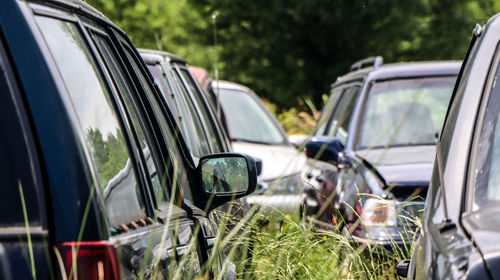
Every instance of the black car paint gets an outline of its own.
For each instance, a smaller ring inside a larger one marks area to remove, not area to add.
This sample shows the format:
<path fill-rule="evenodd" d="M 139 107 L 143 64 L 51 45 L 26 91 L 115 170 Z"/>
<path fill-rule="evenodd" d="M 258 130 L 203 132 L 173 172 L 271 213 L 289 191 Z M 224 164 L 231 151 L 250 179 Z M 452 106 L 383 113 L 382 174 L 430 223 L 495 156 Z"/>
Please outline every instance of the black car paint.
<path fill-rule="evenodd" d="M 408 279 L 497 279 L 500 272 L 499 256 L 497 244 L 499 240 L 498 224 L 490 219 L 499 213 L 495 208 L 476 212 L 472 212 L 468 206 L 473 188 L 473 167 L 474 150 L 480 135 L 480 128 L 478 124 L 485 112 L 486 102 L 495 68 L 498 64 L 498 47 L 500 39 L 500 16 L 496 15 L 488 21 L 484 27 L 475 29 L 471 43 L 454 90 L 439 144 L 442 152 L 443 166 L 442 174 L 444 186 L 440 186 L 438 169 L 435 164 L 428 195 L 421 234 L 413 252 L 408 272 Z M 454 229 L 442 232 L 439 227 L 445 218 L 455 225 Z M 447 215 L 444 211 L 444 199 L 446 201 Z M 443 199 L 443 187 L 445 191 Z"/>
<path fill-rule="evenodd" d="M 0 64 L 2 71 L 0 78 L 0 89 L 8 94 L 2 94 L 2 126 L 9 129 L 9 133 L 2 133 L 2 148 L 9 148 L 10 156 L 2 158 L 13 161 L 8 165 L 2 165 L 4 172 L 14 167 L 18 181 L 9 185 L 8 193 L 26 193 L 28 220 L 0 228 L 0 257 L 3 268 L 1 275 L 5 277 L 28 278 L 53 279 L 60 272 L 53 248 L 61 246 L 67 242 L 105 242 L 118 252 L 121 278 L 138 278 L 140 273 L 147 276 L 156 261 L 165 261 L 177 265 L 181 256 L 189 252 L 196 266 L 181 268 L 181 273 L 186 276 L 196 273 L 204 258 L 197 260 L 201 252 L 208 249 L 192 243 L 195 225 L 186 212 L 207 215 L 196 207 L 204 207 L 208 196 L 196 195 L 193 208 L 186 206 L 179 194 L 171 208 L 157 209 L 152 197 L 150 174 L 144 173 L 148 161 L 136 145 L 136 135 L 127 112 L 132 109 L 123 104 L 122 98 L 115 87 L 116 77 L 111 73 L 94 41 L 93 33 L 108 37 L 114 55 L 122 58 L 117 66 L 128 74 L 124 77 L 135 89 L 134 98 L 146 103 L 147 93 L 157 96 L 151 77 L 125 33 L 94 9 L 81 1 L 3 1 L 0 13 Z M 83 133 L 76 124 L 78 120 L 58 68 L 34 17 L 49 18 L 71 23 L 78 30 L 78 34 L 84 41 L 84 48 L 91 53 L 90 59 L 95 65 L 112 99 L 113 109 L 125 134 L 132 172 L 137 175 L 139 188 L 145 203 L 146 218 L 117 228 L 110 228 L 100 200 L 100 194 L 94 195 L 89 168 L 87 164 L 89 152 L 84 143 Z M 146 104 L 138 110 L 142 118 L 148 121 L 144 129 L 157 137 L 151 146 L 160 159 L 167 160 L 169 152 L 159 130 L 160 121 Z M 173 140 L 187 170 L 188 181 L 194 192 L 199 190 L 199 178 L 180 135 Z M 178 131 L 167 108 L 160 106 L 170 130 Z M 171 267 L 163 266 L 162 271 L 167 277 L 172 271 Z M 21 203 L 11 205 L 14 210 L 20 209 Z M 208 230 L 207 237 L 215 237 L 215 232 Z M 37 215 L 32 215 L 33 207 L 38 207 Z M 3 212 L 2 221 L 8 216 L 9 212 Z M 160 174 L 171 172 L 159 169 Z M 180 189 L 170 193 L 181 194 Z M 158 258 L 146 258 L 150 254 Z M 172 229 L 165 233 L 166 226 Z M 229 197 L 220 201 L 230 201 Z M 29 224 L 29 232 L 24 224 Z M 187 250 L 186 246 L 196 247 Z"/>

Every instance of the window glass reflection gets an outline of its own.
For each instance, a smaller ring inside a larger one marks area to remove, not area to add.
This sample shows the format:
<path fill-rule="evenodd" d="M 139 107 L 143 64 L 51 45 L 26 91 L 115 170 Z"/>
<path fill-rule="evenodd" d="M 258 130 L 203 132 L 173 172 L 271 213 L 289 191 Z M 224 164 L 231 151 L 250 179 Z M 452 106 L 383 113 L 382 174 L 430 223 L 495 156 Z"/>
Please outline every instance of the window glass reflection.
<path fill-rule="evenodd" d="M 68 92 L 78 117 L 79 124 L 85 135 L 86 141 L 91 153 L 92 160 L 91 164 L 96 172 L 103 197 L 107 209 L 107 213 L 111 226 L 116 226 L 123 223 L 127 223 L 145 217 L 144 205 L 122 130 L 119 124 L 117 116 L 112 104 L 111 97 L 93 58 L 80 32 L 75 24 L 46 17 L 38 17 L 37 21 L 63 79 Z"/>

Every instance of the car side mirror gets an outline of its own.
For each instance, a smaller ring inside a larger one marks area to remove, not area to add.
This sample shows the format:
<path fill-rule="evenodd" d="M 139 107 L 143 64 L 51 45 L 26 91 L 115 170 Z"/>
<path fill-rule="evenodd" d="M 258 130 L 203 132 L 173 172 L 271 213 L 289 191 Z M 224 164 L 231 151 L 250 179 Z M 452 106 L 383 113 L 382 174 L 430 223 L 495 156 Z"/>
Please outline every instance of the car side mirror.
<path fill-rule="evenodd" d="M 262 159 L 258 158 L 253 157 L 255 161 L 256 167 L 257 176 L 260 176 L 262 172 L 263 163 Z"/>
<path fill-rule="evenodd" d="M 305 146 L 305 153 L 307 157 L 334 164 L 334 165 L 338 165 L 339 161 L 339 155 L 338 157 L 339 152 L 343 151 L 344 146 L 339 140 L 335 138 L 323 137 L 311 137 L 307 142 Z"/>
<path fill-rule="evenodd" d="M 257 166 L 253 158 L 244 154 L 230 153 L 222 153 L 220 154 L 213 154 L 201 157 L 199 163 L 197 170 L 204 198 L 203 203 L 207 210 L 213 209 L 232 200 L 242 197 L 255 191 L 257 183 Z"/>

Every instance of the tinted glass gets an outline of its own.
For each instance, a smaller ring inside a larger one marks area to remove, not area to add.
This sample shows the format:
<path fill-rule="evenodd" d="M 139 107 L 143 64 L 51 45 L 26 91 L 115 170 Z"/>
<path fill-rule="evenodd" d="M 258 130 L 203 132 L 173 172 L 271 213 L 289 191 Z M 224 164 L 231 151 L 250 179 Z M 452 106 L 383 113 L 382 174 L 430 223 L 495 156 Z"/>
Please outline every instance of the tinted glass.
<path fill-rule="evenodd" d="M 172 175 L 169 179 L 170 184 L 175 188 L 179 188 L 184 194 L 184 198 L 192 201 L 192 196 L 187 177 L 187 173 L 184 166 L 181 153 L 176 143 L 176 139 L 178 136 L 174 134 L 171 130 L 163 110 L 161 106 L 158 102 L 157 98 L 150 84 L 147 80 L 139 65 L 136 57 L 132 52 L 129 47 L 125 47 L 125 52 L 129 61 L 134 69 L 134 71 L 139 77 L 140 85 L 143 89 L 149 102 L 149 105 L 153 108 L 154 116 L 160 127 L 162 135 L 168 148 L 170 158 L 170 162 L 166 163 L 166 167 Z"/>
<path fill-rule="evenodd" d="M 187 95 L 187 91 L 184 87 L 178 76 L 169 69 L 162 68 L 158 65 L 154 66 L 149 66 L 150 69 L 155 68 L 151 72 L 155 80 L 160 80 L 159 86 L 162 93 L 165 98 L 170 109 L 178 112 L 175 117 L 189 148 L 191 154 L 198 157 L 210 152 L 208 141 L 205 136 L 201 122 L 198 117 L 192 103 Z M 172 98 L 168 99 L 167 92 L 172 89 L 171 94 Z M 175 77 L 170 77 L 172 73 Z M 164 74 L 163 70 L 167 71 Z"/>
<path fill-rule="evenodd" d="M 428 77 L 416 79 L 401 79 L 374 83 L 371 88 L 366 102 L 360 128 L 359 148 L 381 147 L 407 145 L 433 144 L 436 133 L 440 131 L 442 126 L 456 77 Z"/>
<path fill-rule="evenodd" d="M 87 45 L 75 24 L 50 18 L 38 17 L 37 21 L 59 69 L 78 117 L 79 123 L 90 151 L 92 160 L 91 164 L 95 171 L 102 194 L 111 226 L 115 226 L 145 217 L 145 210 L 137 179 L 130 158 L 122 128 L 119 124 L 118 117 L 113 105 L 112 99 Z"/>
<path fill-rule="evenodd" d="M 336 103 L 341 91 L 341 88 L 337 88 L 333 89 L 329 97 L 327 102 L 324 107 L 320 118 L 316 126 L 316 130 L 315 135 L 320 136 L 324 134 L 327 123 L 332 113 Z"/>
<path fill-rule="evenodd" d="M 326 135 L 328 136 L 337 138 L 339 141 L 345 145 L 347 139 L 347 135 L 349 126 L 352 116 L 352 112 L 355 106 L 356 101 L 360 91 L 360 86 L 354 86 L 345 90 L 342 94 L 339 101 L 332 118 L 326 129 Z"/>
<path fill-rule="evenodd" d="M 500 80 L 500 67 L 498 67 L 495 76 L 482 125 L 474 173 L 475 177 L 474 195 L 473 210 L 475 210 L 498 204 L 500 201 L 500 85 L 498 81 Z"/>
<path fill-rule="evenodd" d="M 152 183 L 156 199 L 157 199 L 157 205 L 160 205 L 168 201 L 168 195 L 165 186 L 162 186 L 160 176 L 158 172 L 161 161 L 156 155 L 156 151 L 152 150 L 154 143 L 150 135 L 148 135 L 145 128 L 147 125 L 143 117 L 141 117 L 140 110 L 137 106 L 139 102 L 134 100 L 132 93 L 134 89 L 128 79 L 126 78 L 127 76 L 122 67 L 117 64 L 118 58 L 112 50 L 112 46 L 109 38 L 106 38 L 99 35 L 94 35 L 95 42 L 105 62 L 113 77 L 117 87 L 121 94 L 130 117 L 139 142 L 140 147 L 147 165 L 146 167 Z"/>
<path fill-rule="evenodd" d="M 179 96 L 182 100 L 185 110 L 181 115 L 191 124 L 190 127 L 186 126 L 185 125 L 185 129 L 190 129 L 194 128 L 196 132 L 191 141 L 191 147 L 199 149 L 197 154 L 193 148 L 192 153 L 197 156 L 202 156 L 202 155 L 210 153 L 210 146 L 208 138 L 203 128 L 203 124 L 200 117 L 201 117 L 192 100 L 189 96 L 189 92 L 182 82 L 182 78 L 178 72 L 173 70 L 172 72 L 174 80 L 181 92 L 181 96 Z"/>
<path fill-rule="evenodd" d="M 224 111 L 231 134 L 232 141 L 244 141 L 269 144 L 280 144 L 285 141 L 284 136 L 263 107 L 254 99 L 244 91 L 225 89 L 220 88 L 219 91 L 219 100 Z"/>
<path fill-rule="evenodd" d="M 210 112 L 208 111 L 208 107 L 201 95 L 201 92 L 198 91 L 197 87 L 188 70 L 182 67 L 180 70 L 183 77 L 187 84 L 192 97 L 196 105 L 199 110 L 200 117 L 202 118 L 205 125 L 206 130 L 208 134 L 208 140 L 210 141 L 212 149 L 212 153 L 218 153 L 223 152 L 221 148 L 222 144 L 220 143 L 216 133 L 216 129 L 213 122 L 213 119 Z"/>

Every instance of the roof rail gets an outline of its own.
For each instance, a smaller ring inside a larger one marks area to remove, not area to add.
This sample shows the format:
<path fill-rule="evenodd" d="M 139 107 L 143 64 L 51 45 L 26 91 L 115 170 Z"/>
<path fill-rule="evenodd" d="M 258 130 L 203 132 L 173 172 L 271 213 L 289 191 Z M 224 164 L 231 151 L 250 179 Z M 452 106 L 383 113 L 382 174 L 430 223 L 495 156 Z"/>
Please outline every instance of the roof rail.
<path fill-rule="evenodd" d="M 368 67 L 372 66 L 376 68 L 377 68 L 383 65 L 383 60 L 382 56 L 377 56 L 375 57 L 369 57 L 358 61 L 351 65 L 350 72 L 351 72 Z"/>

